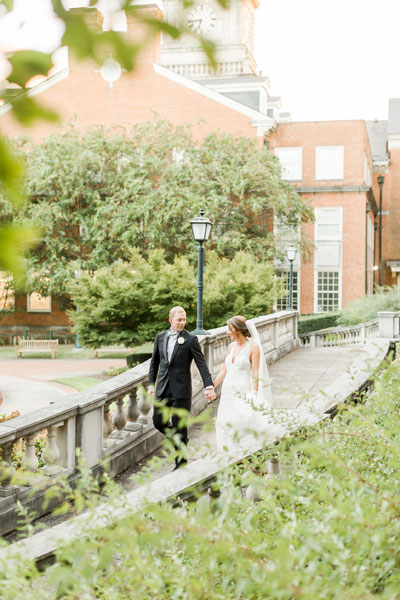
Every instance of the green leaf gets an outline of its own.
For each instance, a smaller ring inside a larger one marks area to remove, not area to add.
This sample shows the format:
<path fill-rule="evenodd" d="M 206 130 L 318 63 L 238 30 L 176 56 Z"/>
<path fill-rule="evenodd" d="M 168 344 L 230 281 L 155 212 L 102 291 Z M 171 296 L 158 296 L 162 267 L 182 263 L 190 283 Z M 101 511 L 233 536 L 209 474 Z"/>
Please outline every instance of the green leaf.
<path fill-rule="evenodd" d="M 46 76 L 53 65 L 52 60 L 50 55 L 41 52 L 29 50 L 24 50 L 13 53 L 9 60 L 12 66 L 12 72 L 8 78 L 9 82 L 17 84 L 24 88 L 26 84 L 33 76 L 40 74 Z"/>
<path fill-rule="evenodd" d="M 38 232 L 33 227 L 25 226 L 6 225 L 0 227 L 0 270 L 13 273 L 14 284 L 17 289 L 26 283 L 26 277 L 24 259 L 24 253 L 37 242 L 38 236 Z"/>
<path fill-rule="evenodd" d="M 160 31 L 169 35 L 174 39 L 178 39 L 183 31 L 178 27 L 173 25 L 165 21 L 160 21 L 156 19 L 144 18 L 143 21 L 157 31 Z"/>
<path fill-rule="evenodd" d="M 13 10 L 14 4 L 14 0 L 2 0 L 2 4 L 6 7 L 9 12 Z"/>
<path fill-rule="evenodd" d="M 59 120 L 58 114 L 52 110 L 41 105 L 30 97 L 25 94 L 23 94 L 9 101 L 12 106 L 15 117 L 22 123 L 26 125 L 32 124 L 36 120 L 45 120 L 55 122 Z"/>
<path fill-rule="evenodd" d="M 24 165 L 20 159 L 11 150 L 9 146 L 4 139 L 0 137 L 0 184 L 9 200 L 19 205 L 23 204 L 24 197 L 21 191 L 21 184 L 25 170 Z"/>
<path fill-rule="evenodd" d="M 214 68 L 215 69 L 217 65 L 215 58 L 215 45 L 212 41 L 202 38 L 204 39 L 200 39 L 201 46 L 209 61 L 213 69 Z"/>

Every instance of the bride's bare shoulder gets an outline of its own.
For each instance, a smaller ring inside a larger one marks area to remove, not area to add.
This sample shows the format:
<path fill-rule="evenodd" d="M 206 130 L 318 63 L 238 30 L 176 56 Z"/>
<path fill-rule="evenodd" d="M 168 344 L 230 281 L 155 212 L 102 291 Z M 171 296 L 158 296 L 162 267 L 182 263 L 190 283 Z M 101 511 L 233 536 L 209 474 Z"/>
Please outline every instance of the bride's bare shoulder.
<path fill-rule="evenodd" d="M 253 352 L 258 353 L 260 352 L 260 348 L 259 345 L 254 342 L 251 342 L 250 348 L 250 352 L 253 353 Z"/>

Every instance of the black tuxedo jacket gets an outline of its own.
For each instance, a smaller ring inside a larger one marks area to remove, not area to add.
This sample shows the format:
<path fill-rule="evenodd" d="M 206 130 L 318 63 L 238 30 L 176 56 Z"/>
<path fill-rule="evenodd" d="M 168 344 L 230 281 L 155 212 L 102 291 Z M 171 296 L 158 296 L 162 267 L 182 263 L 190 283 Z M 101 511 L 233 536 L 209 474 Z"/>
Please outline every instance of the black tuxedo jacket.
<path fill-rule="evenodd" d="M 209 371 L 197 337 L 184 329 L 178 336 L 170 361 L 168 361 L 167 352 L 167 337 L 168 330 L 157 334 L 155 339 L 153 352 L 150 365 L 148 381 L 149 385 L 154 385 L 157 378 L 156 392 L 156 396 L 161 398 L 168 383 L 172 395 L 176 398 L 191 398 L 192 391 L 191 374 L 190 370 L 192 361 L 194 360 L 198 368 L 205 387 L 209 386 L 213 386 L 212 379 Z M 181 344 L 177 343 L 180 337 L 185 341 Z"/>

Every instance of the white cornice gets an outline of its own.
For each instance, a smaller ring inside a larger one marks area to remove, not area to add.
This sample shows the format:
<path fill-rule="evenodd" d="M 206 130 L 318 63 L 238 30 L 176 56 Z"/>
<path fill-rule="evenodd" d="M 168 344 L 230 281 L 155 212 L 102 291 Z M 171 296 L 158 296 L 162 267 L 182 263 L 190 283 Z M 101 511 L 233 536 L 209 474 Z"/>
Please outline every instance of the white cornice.
<path fill-rule="evenodd" d="M 396 149 L 400 149 L 400 134 L 389 134 L 388 137 L 388 148 L 389 150 Z"/>
<path fill-rule="evenodd" d="M 70 71 L 68 66 L 49 77 L 40 83 L 32 87 L 25 90 L 21 89 L 21 95 L 25 95 L 29 97 L 33 97 L 47 90 L 68 77 Z M 12 109 L 12 102 L 8 102 L 0 107 L 0 115 L 4 114 Z"/>
<path fill-rule="evenodd" d="M 222 105 L 248 117 L 251 121 L 251 125 L 257 127 L 259 132 L 261 127 L 264 133 L 269 130 L 274 128 L 276 124 L 274 120 L 260 112 L 219 93 L 208 87 L 181 75 L 157 63 L 153 63 L 154 72 L 168 79 L 179 85 L 183 86 Z"/>

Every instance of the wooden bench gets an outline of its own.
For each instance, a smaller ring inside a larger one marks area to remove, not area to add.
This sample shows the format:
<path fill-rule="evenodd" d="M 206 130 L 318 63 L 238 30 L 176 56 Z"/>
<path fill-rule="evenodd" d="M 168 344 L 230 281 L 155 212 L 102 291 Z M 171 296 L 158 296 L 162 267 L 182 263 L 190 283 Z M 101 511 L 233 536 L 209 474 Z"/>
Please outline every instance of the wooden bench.
<path fill-rule="evenodd" d="M 99 354 L 102 353 L 106 354 L 111 353 L 131 352 L 130 351 L 130 349 L 122 345 L 112 345 L 108 346 L 104 346 L 93 350 L 95 358 L 99 358 Z"/>
<path fill-rule="evenodd" d="M 53 359 L 57 357 L 58 349 L 58 340 L 27 340 L 20 338 L 18 345 L 15 346 L 16 356 L 21 358 L 23 352 L 27 353 L 38 352 L 51 352 L 52 358 Z"/>

